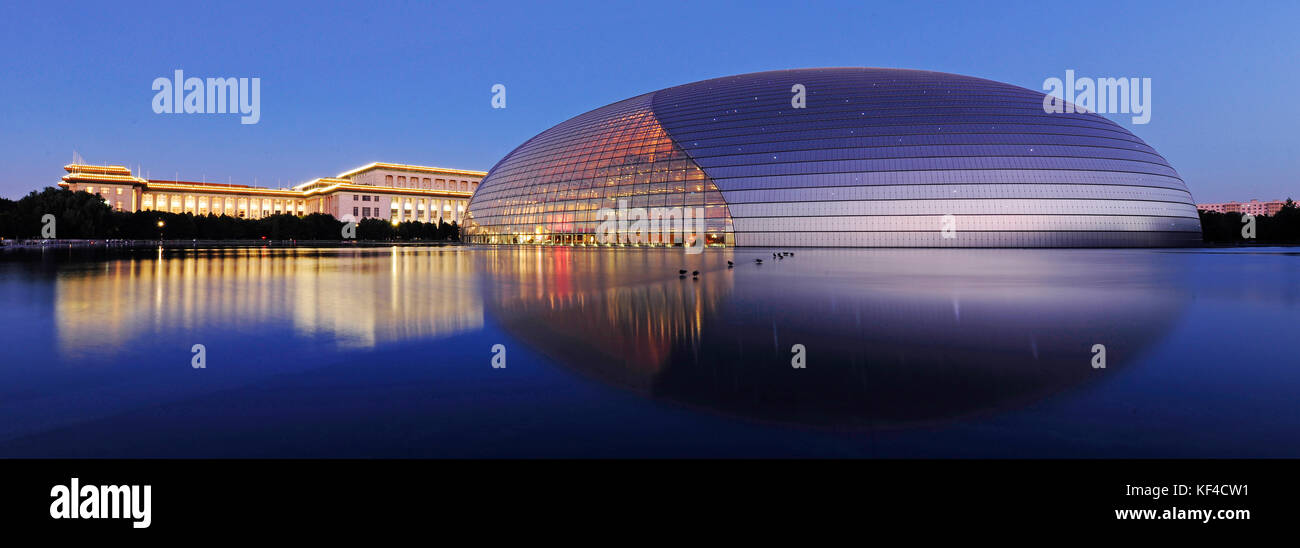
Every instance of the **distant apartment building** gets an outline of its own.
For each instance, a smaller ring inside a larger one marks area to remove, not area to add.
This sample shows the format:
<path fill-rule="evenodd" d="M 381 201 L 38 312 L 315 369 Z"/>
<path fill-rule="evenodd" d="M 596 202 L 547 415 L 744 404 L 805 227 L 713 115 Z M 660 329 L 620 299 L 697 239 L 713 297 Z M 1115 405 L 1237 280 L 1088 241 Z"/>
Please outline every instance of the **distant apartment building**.
<path fill-rule="evenodd" d="M 467 204 L 486 172 L 375 162 L 331 177 L 317 178 L 290 188 L 277 189 L 243 185 L 149 179 L 141 178 L 122 166 L 67 165 L 59 186 L 75 191 L 84 191 L 100 196 L 116 211 L 161 211 L 202 215 L 224 215 L 253 219 L 275 214 L 307 215 L 313 213 L 327 213 L 339 219 L 375 218 L 394 222 L 409 221 L 461 223 Z"/>
<path fill-rule="evenodd" d="M 1248 202 L 1236 202 L 1201 204 L 1197 204 L 1197 210 L 1209 211 L 1221 213 L 1239 213 L 1260 216 L 1270 216 L 1276 214 L 1283 208 L 1285 201 L 1277 200 L 1265 201 L 1251 200 Z"/>

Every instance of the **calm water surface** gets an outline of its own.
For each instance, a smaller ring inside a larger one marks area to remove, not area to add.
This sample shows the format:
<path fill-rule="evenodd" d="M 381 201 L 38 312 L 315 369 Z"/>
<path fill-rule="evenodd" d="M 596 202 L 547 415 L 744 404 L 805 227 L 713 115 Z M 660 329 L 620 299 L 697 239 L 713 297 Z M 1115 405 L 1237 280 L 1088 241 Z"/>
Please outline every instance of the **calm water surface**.
<path fill-rule="evenodd" d="M 771 250 L 711 250 L 693 257 L 676 250 L 468 248 L 232 249 L 0 255 L 0 325 L 6 342 L 0 364 L 0 456 L 277 457 L 745 456 L 910 457 L 1300 457 L 1300 252 L 1294 249 L 1187 250 L 795 250 L 795 256 L 774 261 Z M 194 344 L 206 347 L 206 369 L 190 367 Z M 791 367 L 793 345 L 805 348 L 806 368 Z M 491 367 L 496 344 L 505 346 L 506 368 Z M 1105 345 L 1106 369 L 1092 367 L 1096 344 Z"/>

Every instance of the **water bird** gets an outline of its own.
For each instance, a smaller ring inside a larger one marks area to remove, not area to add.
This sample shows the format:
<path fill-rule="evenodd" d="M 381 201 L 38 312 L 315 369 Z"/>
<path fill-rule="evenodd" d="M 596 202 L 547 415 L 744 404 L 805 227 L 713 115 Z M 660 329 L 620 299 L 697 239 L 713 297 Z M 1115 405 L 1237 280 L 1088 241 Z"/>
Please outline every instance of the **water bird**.
<path fill-rule="evenodd" d="M 761 259 L 755 259 L 755 262 L 759 264 L 760 264 L 764 261 Z"/>
<path fill-rule="evenodd" d="M 700 271 L 696 270 L 692 272 L 693 277 L 694 276 L 698 276 Z"/>
<path fill-rule="evenodd" d="M 680 269 L 679 272 L 680 275 L 682 275 L 686 274 L 687 270 L 683 269 Z"/>
<path fill-rule="evenodd" d="M 728 268 L 730 268 L 734 267 L 734 263 L 732 261 L 728 260 L 729 261 L 726 261 Z"/>

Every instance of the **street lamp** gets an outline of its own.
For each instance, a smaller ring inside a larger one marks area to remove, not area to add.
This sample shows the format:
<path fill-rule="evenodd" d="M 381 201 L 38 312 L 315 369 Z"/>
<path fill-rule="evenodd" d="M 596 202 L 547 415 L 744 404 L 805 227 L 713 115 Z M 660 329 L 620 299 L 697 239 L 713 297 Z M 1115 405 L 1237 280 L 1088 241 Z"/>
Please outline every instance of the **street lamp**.
<path fill-rule="evenodd" d="M 160 219 L 156 224 L 158 228 L 158 238 L 160 242 L 163 238 L 163 229 L 165 225 L 164 221 Z"/>

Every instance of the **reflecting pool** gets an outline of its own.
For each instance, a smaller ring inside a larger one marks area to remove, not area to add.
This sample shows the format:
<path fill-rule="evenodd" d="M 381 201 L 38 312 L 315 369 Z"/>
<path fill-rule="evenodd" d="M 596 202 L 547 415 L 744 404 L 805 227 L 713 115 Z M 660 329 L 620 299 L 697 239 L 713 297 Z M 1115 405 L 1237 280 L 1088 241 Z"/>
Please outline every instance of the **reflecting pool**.
<path fill-rule="evenodd" d="M 1165 457 L 1300 456 L 1300 346 L 1300 251 L 1290 248 L 1145 250 L 955 250 L 709 249 L 697 256 L 679 250 L 504 247 L 287 248 L 70 251 L 0 255 L 0 324 L 8 342 L 0 371 L 0 456 L 271 457 L 657 457 Z M 201 345 L 204 368 L 194 368 L 195 345 Z"/>

